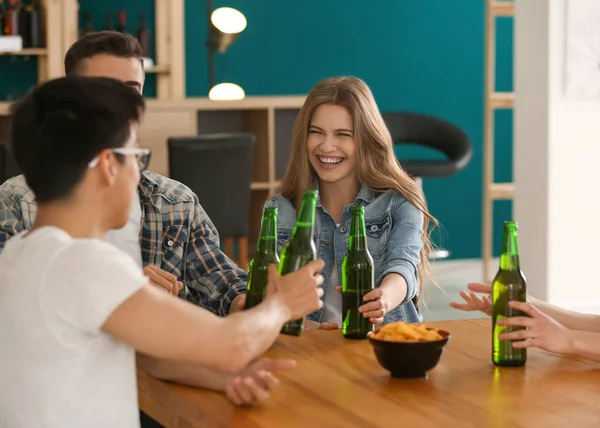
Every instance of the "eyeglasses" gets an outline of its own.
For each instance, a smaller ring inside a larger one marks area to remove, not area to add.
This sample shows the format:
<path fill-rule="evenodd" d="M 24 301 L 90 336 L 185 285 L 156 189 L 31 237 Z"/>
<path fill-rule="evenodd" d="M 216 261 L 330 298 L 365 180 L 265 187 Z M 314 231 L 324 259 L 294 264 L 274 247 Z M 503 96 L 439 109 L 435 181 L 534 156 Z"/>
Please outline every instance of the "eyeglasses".
<path fill-rule="evenodd" d="M 140 171 L 143 171 L 147 169 L 150 161 L 151 154 L 151 150 L 147 148 L 113 148 L 109 150 L 116 154 L 122 155 L 124 156 L 131 155 L 136 157 Z M 91 169 L 97 166 L 99 162 L 99 156 L 96 156 L 88 165 Z"/>

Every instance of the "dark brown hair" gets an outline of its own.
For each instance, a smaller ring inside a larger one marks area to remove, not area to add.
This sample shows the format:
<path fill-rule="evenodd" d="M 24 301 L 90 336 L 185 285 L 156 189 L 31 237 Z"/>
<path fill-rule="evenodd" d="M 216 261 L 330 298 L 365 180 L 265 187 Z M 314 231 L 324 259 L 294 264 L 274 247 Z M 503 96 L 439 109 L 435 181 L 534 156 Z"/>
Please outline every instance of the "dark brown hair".
<path fill-rule="evenodd" d="M 103 54 L 124 58 L 141 58 L 142 54 L 142 47 L 136 38 L 129 34 L 120 33 L 115 31 L 101 31 L 88 34 L 80 39 L 71 46 L 65 55 L 64 64 L 65 72 L 66 76 L 77 75 L 80 71 L 82 61 L 96 55 Z"/>
<path fill-rule="evenodd" d="M 123 147 L 131 135 L 131 123 L 140 121 L 145 108 L 144 97 L 134 88 L 117 80 L 104 77 L 91 77 L 72 76 L 48 81 L 38 86 L 18 103 L 11 105 L 12 149 L 18 165 L 24 174 L 28 185 L 34 193 L 39 204 L 66 198 L 82 179 L 92 159 L 104 150 Z"/>

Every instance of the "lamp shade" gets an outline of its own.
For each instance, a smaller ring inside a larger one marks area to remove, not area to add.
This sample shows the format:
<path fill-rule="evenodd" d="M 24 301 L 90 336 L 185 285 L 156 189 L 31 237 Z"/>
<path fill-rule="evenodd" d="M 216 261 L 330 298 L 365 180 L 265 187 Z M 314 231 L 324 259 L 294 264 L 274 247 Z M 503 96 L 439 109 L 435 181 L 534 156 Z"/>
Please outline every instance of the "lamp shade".
<path fill-rule="evenodd" d="M 245 92 L 240 86 L 233 83 L 221 83 L 212 87 L 209 92 L 209 99 L 223 101 L 240 100 L 245 98 Z"/>
<path fill-rule="evenodd" d="M 246 27 L 247 21 L 244 15 L 236 9 L 228 7 L 221 7 L 213 11 L 211 15 L 211 22 L 220 32 L 227 34 L 237 34 L 243 31 Z"/>

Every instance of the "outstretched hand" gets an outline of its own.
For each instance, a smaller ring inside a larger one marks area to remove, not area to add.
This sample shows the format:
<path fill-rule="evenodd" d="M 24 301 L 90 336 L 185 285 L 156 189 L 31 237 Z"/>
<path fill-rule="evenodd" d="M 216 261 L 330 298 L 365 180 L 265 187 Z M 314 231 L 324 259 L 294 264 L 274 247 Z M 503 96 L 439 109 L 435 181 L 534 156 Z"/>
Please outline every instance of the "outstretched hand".
<path fill-rule="evenodd" d="M 469 312 L 470 311 L 480 311 L 490 316 L 492 315 L 492 286 L 488 284 L 478 283 L 468 283 L 468 291 L 461 291 L 459 295 L 463 298 L 464 302 L 451 302 L 450 306 L 457 309 Z M 484 294 L 481 296 L 476 293 Z"/>

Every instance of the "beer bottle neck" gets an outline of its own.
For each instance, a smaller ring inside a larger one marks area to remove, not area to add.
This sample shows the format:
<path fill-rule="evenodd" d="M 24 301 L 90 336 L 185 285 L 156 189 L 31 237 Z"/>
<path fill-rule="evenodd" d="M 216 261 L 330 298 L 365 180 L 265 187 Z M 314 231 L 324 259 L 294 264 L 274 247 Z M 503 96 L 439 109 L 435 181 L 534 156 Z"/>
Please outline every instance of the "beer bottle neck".
<path fill-rule="evenodd" d="M 513 223 L 507 223 L 504 227 L 502 250 L 500 257 L 500 270 L 520 270 L 518 243 L 518 235 L 516 225 Z"/>
<path fill-rule="evenodd" d="M 364 215 L 361 213 L 353 213 L 351 223 L 351 227 L 349 241 L 349 247 L 348 247 L 350 251 L 358 251 L 367 249 L 366 231 L 365 224 Z"/>
<path fill-rule="evenodd" d="M 313 234 L 315 217 L 316 197 L 305 196 L 302 201 L 300 208 L 298 212 L 297 221 L 294 227 L 293 236 L 297 236 L 306 235 L 311 238 Z"/>
<path fill-rule="evenodd" d="M 267 214 L 263 219 L 258 245 L 257 252 L 265 254 L 270 253 L 277 254 L 277 241 L 276 237 L 277 229 L 277 216 Z"/>

